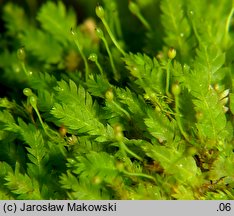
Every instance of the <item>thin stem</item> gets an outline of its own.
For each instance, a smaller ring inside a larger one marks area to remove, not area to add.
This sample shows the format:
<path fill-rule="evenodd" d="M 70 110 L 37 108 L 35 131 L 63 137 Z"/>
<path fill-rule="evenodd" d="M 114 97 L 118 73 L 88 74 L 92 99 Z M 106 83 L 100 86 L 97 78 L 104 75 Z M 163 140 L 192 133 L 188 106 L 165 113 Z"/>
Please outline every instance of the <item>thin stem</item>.
<path fill-rule="evenodd" d="M 146 29 L 150 31 L 151 29 L 151 27 L 147 21 L 142 15 L 141 13 L 137 13 L 136 15 L 141 22 L 145 27 Z"/>
<path fill-rule="evenodd" d="M 77 33 L 72 29 L 71 28 L 71 33 L 73 37 L 73 39 L 77 47 L 84 62 L 85 66 L 85 80 L 89 79 L 88 78 L 89 73 L 89 69 L 88 62 L 84 54 L 80 44 L 78 40 Z"/>
<path fill-rule="evenodd" d="M 131 119 L 131 117 L 129 113 L 118 104 L 114 101 L 111 101 L 116 107 L 118 109 L 124 113 L 128 118 L 129 119 Z"/>
<path fill-rule="evenodd" d="M 130 1 L 129 6 L 129 10 L 139 19 L 146 29 L 151 30 L 151 28 L 149 24 L 145 18 L 143 16 L 140 11 L 140 9 L 136 3 Z"/>
<path fill-rule="evenodd" d="M 105 27 L 112 41 L 115 45 L 118 50 L 120 51 L 123 56 L 127 55 L 125 53 L 118 42 L 117 41 L 111 31 L 105 19 L 103 17 L 101 20 Z"/>
<path fill-rule="evenodd" d="M 103 75 L 104 75 L 103 69 L 102 68 L 97 59 L 95 62 L 95 63 L 99 70 L 102 76 Z"/>
<path fill-rule="evenodd" d="M 234 11 L 234 5 L 233 5 L 231 10 L 229 14 L 226 22 L 225 29 L 226 34 L 228 34 L 231 21 Z"/>
<path fill-rule="evenodd" d="M 29 76 L 29 73 L 26 67 L 24 62 L 21 62 L 21 65 L 24 72 L 26 76 Z"/>
<path fill-rule="evenodd" d="M 38 117 L 43 129 L 45 133 L 49 138 L 55 142 L 58 142 L 59 143 L 59 147 L 64 157 L 68 157 L 67 156 L 63 148 L 63 144 L 62 146 L 61 143 L 57 141 L 60 139 L 56 139 L 59 137 L 54 138 L 56 137 L 51 136 L 51 134 L 50 134 L 45 126 L 40 114 L 37 108 L 38 107 L 33 106 L 34 109 Z"/>
<path fill-rule="evenodd" d="M 179 98 L 176 94 L 175 99 L 175 111 L 176 113 L 175 117 L 179 128 L 181 133 L 184 137 L 186 140 L 186 141 L 190 142 L 190 141 L 187 134 L 184 130 L 182 126 L 181 120 L 180 115 L 181 117 L 179 109 Z"/>
<path fill-rule="evenodd" d="M 32 106 L 36 113 L 39 119 L 41 125 L 47 136 L 51 138 L 52 139 L 53 139 L 49 133 L 48 133 L 43 121 L 40 114 L 38 109 L 36 105 L 32 105 Z"/>
<path fill-rule="evenodd" d="M 224 45 L 227 49 L 228 45 L 228 41 L 230 40 L 229 35 L 229 30 L 231 22 L 232 17 L 234 12 L 234 5 L 232 5 L 232 8 L 228 16 L 225 27 L 224 43 Z"/>
<path fill-rule="evenodd" d="M 42 127 L 48 136 L 47 131 L 44 125 L 43 121 L 37 108 L 33 107 L 37 115 L 42 126 Z"/>
<path fill-rule="evenodd" d="M 143 161 L 143 159 L 139 156 L 137 155 L 128 148 L 124 143 L 125 142 L 120 142 L 121 151 L 122 149 L 125 153 L 126 152 L 136 158 L 141 161 Z"/>
<path fill-rule="evenodd" d="M 194 34 L 198 42 L 198 43 L 202 45 L 203 43 L 203 41 L 200 36 L 194 23 L 193 16 L 193 11 L 190 11 L 191 19 L 192 26 Z"/>
<path fill-rule="evenodd" d="M 122 38 L 123 36 L 120 22 L 119 17 L 119 13 L 118 15 L 117 9 L 114 14 L 114 20 L 116 28 L 116 31 L 119 37 Z"/>
<path fill-rule="evenodd" d="M 119 75 L 115 66 L 112 55 L 109 48 L 108 44 L 105 38 L 103 36 L 102 39 L 106 48 L 107 52 L 109 56 L 112 69 L 116 80 L 119 80 Z"/>
<path fill-rule="evenodd" d="M 149 179 L 154 180 L 152 181 L 156 182 L 155 178 L 149 175 L 141 173 L 131 173 L 124 170 L 123 173 L 129 176 L 143 177 Z"/>
<path fill-rule="evenodd" d="M 166 95 L 169 96 L 170 96 L 169 90 L 170 84 L 170 71 L 171 59 L 168 60 L 167 69 L 166 84 Z"/>

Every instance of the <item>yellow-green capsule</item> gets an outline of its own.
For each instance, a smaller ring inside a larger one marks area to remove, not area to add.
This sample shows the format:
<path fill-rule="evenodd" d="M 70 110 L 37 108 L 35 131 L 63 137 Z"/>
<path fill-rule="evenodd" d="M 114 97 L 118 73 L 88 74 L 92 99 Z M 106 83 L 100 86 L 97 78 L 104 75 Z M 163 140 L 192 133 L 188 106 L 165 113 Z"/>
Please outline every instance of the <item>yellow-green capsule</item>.
<path fill-rule="evenodd" d="M 112 90 L 111 89 L 107 91 L 106 90 L 105 97 L 108 101 L 113 101 L 114 95 Z"/>
<path fill-rule="evenodd" d="M 17 56 L 20 61 L 24 61 L 26 57 L 25 51 L 24 47 L 22 47 L 18 49 L 17 52 Z"/>
<path fill-rule="evenodd" d="M 88 59 L 91 61 L 96 62 L 97 60 L 97 54 L 93 53 L 91 53 Z"/>
<path fill-rule="evenodd" d="M 30 88 L 27 88 L 23 89 L 23 94 L 28 97 L 29 96 L 33 95 L 32 90 Z"/>
<path fill-rule="evenodd" d="M 100 5 L 96 7 L 95 11 L 97 16 L 101 19 L 103 19 L 105 15 L 105 12 L 102 6 L 101 7 Z"/>
<path fill-rule="evenodd" d="M 181 92 L 181 88 L 178 83 L 174 83 L 173 85 L 172 83 L 172 93 L 174 96 L 178 96 Z"/>
<path fill-rule="evenodd" d="M 96 35 L 101 39 L 104 38 L 103 32 L 101 28 L 96 28 L 95 31 L 96 31 Z"/>
<path fill-rule="evenodd" d="M 138 5 L 131 1 L 130 0 L 129 6 L 129 10 L 134 14 L 138 14 L 139 13 L 139 9 Z"/>
<path fill-rule="evenodd" d="M 170 59 L 174 59 L 176 55 L 176 50 L 175 49 L 171 47 L 168 52 L 168 56 Z"/>
<path fill-rule="evenodd" d="M 30 104 L 31 104 L 33 108 L 37 107 L 37 97 L 35 95 L 31 95 L 29 98 Z"/>

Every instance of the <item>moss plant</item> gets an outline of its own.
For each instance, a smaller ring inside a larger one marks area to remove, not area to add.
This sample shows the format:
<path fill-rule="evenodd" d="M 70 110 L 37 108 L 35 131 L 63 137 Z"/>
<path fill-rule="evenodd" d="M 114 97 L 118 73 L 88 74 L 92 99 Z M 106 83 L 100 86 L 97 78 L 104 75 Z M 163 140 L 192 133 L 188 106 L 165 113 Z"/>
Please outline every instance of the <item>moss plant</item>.
<path fill-rule="evenodd" d="M 233 136 L 234 122 L 234 33 L 233 16 L 234 6 L 230 0 L 218 1 L 201 0 L 197 1 L 180 0 L 114 1 L 101 0 L 95 7 L 92 1 L 76 1 L 82 10 L 64 3 L 67 1 L 41 1 L 42 5 L 30 5 L 28 0 L 17 4 L 10 1 L 0 2 L 2 30 L 0 44 L 0 170 L 0 199 L 154 199 L 198 199 L 229 200 L 234 198 L 234 140 Z"/>

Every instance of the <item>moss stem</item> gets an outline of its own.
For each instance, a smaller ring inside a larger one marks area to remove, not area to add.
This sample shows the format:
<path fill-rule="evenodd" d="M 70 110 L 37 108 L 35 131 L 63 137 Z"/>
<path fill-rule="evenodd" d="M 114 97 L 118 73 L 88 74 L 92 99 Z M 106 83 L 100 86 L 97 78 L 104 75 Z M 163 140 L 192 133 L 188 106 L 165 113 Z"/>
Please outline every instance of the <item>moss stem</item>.
<path fill-rule="evenodd" d="M 183 136 L 186 140 L 186 141 L 190 142 L 190 141 L 187 134 L 184 130 L 182 125 L 181 118 L 180 119 L 181 115 L 179 109 L 179 98 L 176 94 L 175 99 L 175 110 L 176 114 L 175 117 L 180 131 Z"/>
<path fill-rule="evenodd" d="M 71 28 L 71 33 L 73 37 L 73 39 L 77 47 L 84 62 L 85 66 L 85 80 L 89 79 L 88 78 L 89 73 L 89 69 L 88 62 L 84 54 L 80 44 L 77 36 L 77 32 L 76 32 L 72 29 Z"/>
<path fill-rule="evenodd" d="M 103 17 L 101 20 L 107 31 L 112 41 L 116 47 L 124 57 L 126 55 L 124 51 L 121 47 L 120 45 L 115 38 L 110 29 L 105 19 Z"/>
<path fill-rule="evenodd" d="M 126 152 L 135 158 L 141 161 L 143 161 L 143 159 L 141 157 L 137 155 L 128 148 L 124 143 L 125 142 L 120 142 L 120 146 L 121 150 L 122 150 Z"/>

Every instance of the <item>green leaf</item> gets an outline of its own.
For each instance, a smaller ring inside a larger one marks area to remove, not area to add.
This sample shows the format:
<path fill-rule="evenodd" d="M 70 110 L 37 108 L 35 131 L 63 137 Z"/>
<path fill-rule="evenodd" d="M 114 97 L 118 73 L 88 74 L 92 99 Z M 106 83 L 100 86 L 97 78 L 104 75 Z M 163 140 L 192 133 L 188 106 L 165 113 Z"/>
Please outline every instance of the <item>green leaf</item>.
<path fill-rule="evenodd" d="M 189 43 L 189 37 L 191 37 L 191 27 L 184 13 L 183 7 L 184 5 L 183 1 L 179 0 L 169 1 L 171 0 L 163 0 L 165 1 L 161 1 L 161 9 L 163 13 L 161 17 L 161 20 L 165 31 L 166 37 L 164 37 L 164 40 L 168 46 L 169 47 L 173 47 L 178 51 L 181 56 L 187 58 L 187 54 L 188 55 L 191 48 L 192 43 Z"/>
<path fill-rule="evenodd" d="M 41 61 L 44 61 L 48 63 L 53 64 L 58 63 L 61 59 L 62 55 L 62 51 L 63 51 L 61 46 L 56 40 L 55 41 L 53 36 L 47 33 L 40 30 L 30 28 L 32 29 L 26 29 L 25 33 L 22 38 L 22 42 L 27 50 L 29 51 Z"/>
<path fill-rule="evenodd" d="M 6 175 L 5 180 L 7 181 L 5 184 L 12 192 L 13 193 L 17 195 L 17 199 L 25 199 L 23 200 L 30 199 L 35 199 L 37 200 L 42 199 L 41 194 L 40 196 L 40 191 L 38 183 L 33 179 L 32 179 L 27 175 L 26 174 L 24 175 L 20 173 L 19 172 L 17 169 L 18 169 L 18 165 L 15 166 L 17 167 L 15 172 L 15 173 L 10 172 Z"/>
<path fill-rule="evenodd" d="M 62 174 L 60 178 L 60 182 L 63 188 L 65 188 L 67 191 L 69 199 L 80 200 L 106 200 L 110 199 L 107 190 L 102 190 L 97 186 L 92 183 L 87 179 L 79 180 L 78 182 L 78 178 L 69 172 L 66 174 Z"/>
<path fill-rule="evenodd" d="M 133 92 L 130 89 L 126 88 L 126 90 L 121 88 L 117 88 L 116 91 L 117 97 L 120 101 L 122 103 L 127 105 L 129 110 L 131 111 L 131 113 L 137 117 L 142 118 L 147 114 L 145 114 L 146 110 L 146 106 L 147 107 L 142 97 L 139 94 L 138 96 Z"/>
<path fill-rule="evenodd" d="M 8 2 L 8 3 L 4 5 L 3 12 L 3 20 L 4 20 L 9 33 L 12 35 L 15 35 L 23 31 L 28 28 L 29 23 L 24 10 L 23 8 L 18 6 L 18 5 L 11 3 L 13 2 Z"/>
<path fill-rule="evenodd" d="M 69 85 L 64 81 L 59 82 L 59 86 L 56 87 L 57 95 L 58 100 L 62 102 L 62 105 L 56 102 L 53 108 L 52 107 L 51 114 L 57 119 L 68 128 L 77 133 L 87 133 L 91 135 L 105 137 L 107 140 L 109 135 L 106 128 L 99 120 L 98 116 L 98 112 L 99 108 L 96 103 L 93 103 L 92 99 L 89 93 L 85 91 L 85 89 L 80 85 L 78 89 L 74 82 L 70 80 Z"/>
<path fill-rule="evenodd" d="M 135 190 L 131 191 L 131 193 L 129 199 L 134 200 L 161 200 L 165 199 L 162 194 L 161 188 L 158 186 L 153 185 L 149 184 L 141 183 L 140 184 L 136 186 L 138 187 L 133 189 Z"/>
<path fill-rule="evenodd" d="M 139 54 L 141 53 L 134 54 L 130 53 L 129 55 L 125 55 L 123 59 L 126 64 L 126 68 L 130 71 L 132 75 L 138 79 L 136 82 L 139 85 L 145 90 L 150 89 L 155 92 L 162 94 L 165 92 L 165 81 L 164 83 L 165 78 L 165 74 L 160 66 L 158 62 L 155 58 L 151 59 L 150 57 L 145 54 Z"/>
<path fill-rule="evenodd" d="M 8 163 L 4 162 L 0 162 L 0 171 L 1 169 L 0 178 L 0 198 L 1 200 L 6 199 L 14 199 L 11 194 L 10 191 L 11 190 L 8 190 L 4 184 L 6 183 L 5 177 L 9 174 L 7 173 L 9 173 L 13 172 L 12 168 Z"/>
<path fill-rule="evenodd" d="M 91 95 L 96 96 L 103 98 L 105 97 L 105 95 L 106 91 L 107 91 L 112 88 L 112 86 L 106 78 L 106 77 L 99 75 L 94 75 L 96 76 L 92 79 L 89 79 L 87 82 L 88 89 L 91 94 Z"/>
<path fill-rule="evenodd" d="M 69 172 L 66 174 L 62 174 L 60 177 L 60 183 L 61 183 L 63 188 L 72 190 L 76 191 L 78 189 L 77 187 L 78 183 L 78 179 L 72 174 Z"/>
<path fill-rule="evenodd" d="M 19 127 L 18 126 L 15 122 L 14 118 L 11 113 L 7 110 L 2 110 L 4 111 L 0 111 L 0 128 L 4 130 L 13 132 L 17 133 L 19 131 Z"/>
<path fill-rule="evenodd" d="M 122 107 L 126 106 L 126 108 L 125 108 L 129 114 L 131 118 L 131 121 L 138 127 L 134 129 L 137 130 L 137 128 L 144 130 L 145 128 L 144 118 L 148 117 L 147 116 L 147 113 L 148 107 L 143 98 L 139 95 L 137 95 L 129 89 L 128 88 L 124 89 L 120 88 L 117 88 L 115 92 L 116 92 L 116 100 L 120 101 L 120 103 Z M 129 122 L 126 122 L 127 125 L 125 126 L 129 126 Z"/>
<path fill-rule="evenodd" d="M 192 183 L 196 177 L 198 173 L 198 169 L 195 160 L 190 156 L 184 157 L 180 151 L 176 149 L 164 146 L 150 145 L 149 144 L 142 147 L 145 152 L 149 156 L 153 159 L 159 162 L 164 169 L 165 169 L 165 173 L 170 174 L 168 175 L 173 174 L 177 181 L 184 182 L 190 182 Z"/>
<path fill-rule="evenodd" d="M 168 148 L 164 146 L 159 146 L 148 144 L 146 144 L 142 147 L 146 154 L 152 158 L 157 161 L 159 161 L 163 168 L 167 171 L 171 169 L 172 165 L 174 166 L 175 163 L 181 155 L 178 151 Z"/>
<path fill-rule="evenodd" d="M 166 116 L 159 112 L 153 111 L 147 113 L 149 118 L 147 118 L 145 119 L 145 123 L 147 126 L 148 131 L 152 134 L 151 135 L 158 139 L 161 142 L 165 141 L 169 142 L 173 140 L 175 132 L 175 124 L 174 122 L 170 122 L 168 118 Z"/>
<path fill-rule="evenodd" d="M 47 90 L 51 92 L 53 87 L 55 87 L 57 84 L 57 79 L 52 75 L 46 72 L 44 72 L 46 73 L 38 72 L 34 74 L 33 75 L 29 80 L 29 83 L 31 87 L 32 88 L 38 90 L 38 91 Z"/>
<path fill-rule="evenodd" d="M 0 20 L 2 28 L 0 39 L 0 124 L 0 199 L 73 199 L 77 200 L 90 199 L 211 199 L 234 199 L 233 145 L 234 90 L 233 40 L 234 30 L 233 26 L 234 10 L 233 0 L 213 1 L 205 0 L 137 0 L 130 3 L 130 8 L 135 4 L 141 13 L 137 15 L 138 21 L 128 8 L 129 1 L 103 0 L 102 4 L 105 15 L 101 21 L 95 14 L 95 0 L 63 1 L 0 1 L 1 9 Z M 109 34 L 103 34 L 105 45 L 97 35 L 101 31 L 95 31 L 102 20 Z M 122 75 L 118 82 L 111 71 L 111 65 Z M 19 56 L 17 50 L 21 50 L 24 45 L 26 56 Z M 108 45 L 115 67 L 110 60 L 106 51 Z M 84 63 L 89 72 L 85 78 Z M 76 43 L 81 50 L 83 61 L 77 49 Z M 90 63 L 84 60 L 91 54 Z M 124 48 L 124 52 L 120 51 L 116 46 Z M 148 30 L 144 32 L 144 24 Z"/>
<path fill-rule="evenodd" d="M 197 50 L 196 67 L 197 67 L 204 71 L 211 76 L 221 68 L 225 61 L 225 54 L 220 51 L 216 46 L 208 46 L 202 45 L 204 46 L 199 46 L 201 47 Z"/>
<path fill-rule="evenodd" d="M 8 109 L 11 109 L 15 107 L 15 103 L 8 100 L 8 98 L 4 97 L 6 98 L 0 98 L 0 107 Z"/>
<path fill-rule="evenodd" d="M 19 120 L 19 125 L 21 129 L 21 133 L 23 137 L 23 140 L 30 146 L 26 148 L 29 154 L 28 155 L 30 161 L 35 165 L 34 170 L 35 172 L 35 168 L 37 170 L 36 174 L 36 176 L 38 175 L 42 175 L 46 170 L 44 166 L 47 160 L 46 156 L 47 154 L 47 150 L 45 147 L 44 139 L 43 138 L 41 133 L 35 126 L 31 124 L 27 125 L 20 119 Z"/>
<path fill-rule="evenodd" d="M 181 186 L 177 187 L 175 191 L 172 195 L 172 197 L 178 200 L 193 200 L 195 199 L 194 194 L 190 187 L 185 186 L 183 185 L 179 185 Z"/>
<path fill-rule="evenodd" d="M 217 93 L 212 89 L 210 89 L 206 95 L 202 95 L 198 96 L 196 93 L 198 99 L 194 99 L 193 102 L 195 106 L 195 110 L 202 115 L 202 118 L 198 119 L 198 121 L 196 124 L 196 126 L 199 132 L 200 136 L 205 138 L 205 137 L 210 139 L 217 140 L 220 135 L 222 135 L 223 134 L 221 132 L 225 129 L 226 125 L 226 119 L 222 106 L 219 102 L 219 99 Z M 219 137 L 222 138 L 224 137 Z"/>
<path fill-rule="evenodd" d="M 220 46 L 226 46 L 227 33 L 227 23 L 229 14 L 233 6 L 233 2 L 229 0 L 224 0 L 221 6 L 218 1 L 213 1 L 207 6 L 208 1 L 198 0 L 196 1 L 186 1 L 188 10 L 188 16 L 193 26 L 194 34 L 200 45 L 211 44 L 216 44 Z"/>
<path fill-rule="evenodd" d="M 8 124 L 15 123 L 15 121 L 13 117 L 8 110 L 2 110 L 4 111 L 0 111 L 0 122 L 3 123 L 7 124 L 8 122 Z"/>
<path fill-rule="evenodd" d="M 13 171 L 10 165 L 5 162 L 0 162 L 0 166 L 1 170 L 0 176 L 1 182 L 2 180 L 8 173 L 9 172 L 13 172 Z"/>
<path fill-rule="evenodd" d="M 80 175 L 82 177 L 80 178 L 87 177 L 90 179 L 95 178 L 93 177 L 98 176 L 103 180 L 107 182 L 112 182 L 117 176 L 119 174 L 117 169 L 115 165 L 115 161 L 113 156 L 110 155 L 105 152 L 91 152 L 87 154 L 85 155 L 87 156 L 78 156 L 77 158 L 78 164 L 77 162 L 76 167 L 73 172 Z"/>
<path fill-rule="evenodd" d="M 75 14 L 73 10 L 68 10 L 67 12 L 65 6 L 60 0 L 57 4 L 51 1 L 48 1 L 47 3 L 42 6 L 38 14 L 37 18 L 40 22 L 42 26 L 42 28 L 51 34 L 55 40 L 65 45 L 67 45 L 68 41 L 70 41 L 70 31 L 71 27 L 75 28 L 76 24 L 76 18 Z"/>
<path fill-rule="evenodd" d="M 229 184 L 230 182 L 234 183 L 234 165 L 233 167 L 234 159 L 234 154 L 232 153 L 228 154 L 230 155 L 220 155 L 217 159 L 213 164 L 211 169 L 209 175 L 211 179 L 217 180 L 221 178 L 226 177 Z"/>

